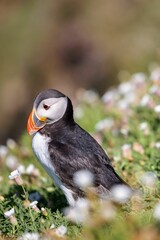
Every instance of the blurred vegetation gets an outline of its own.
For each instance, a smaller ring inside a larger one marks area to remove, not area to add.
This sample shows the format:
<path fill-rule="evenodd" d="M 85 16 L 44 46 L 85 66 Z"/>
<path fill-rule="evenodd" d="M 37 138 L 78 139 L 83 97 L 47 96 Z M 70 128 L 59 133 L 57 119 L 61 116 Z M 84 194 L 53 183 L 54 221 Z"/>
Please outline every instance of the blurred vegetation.
<path fill-rule="evenodd" d="M 128 201 L 124 204 L 120 204 L 113 199 L 108 201 L 107 200 L 98 204 L 97 198 L 92 194 L 88 193 L 89 207 L 82 206 L 82 211 L 77 215 L 77 219 L 87 212 L 89 217 L 80 223 L 69 221 L 68 217 L 62 214 L 63 210 L 67 205 L 66 199 L 60 190 L 55 187 L 52 180 L 40 165 L 33 155 L 31 147 L 31 139 L 29 135 L 25 133 L 21 136 L 18 142 L 8 139 L 6 146 L 0 145 L 0 165 L 1 169 L 0 178 L 0 238 L 5 239 L 9 237 L 17 238 L 27 232 L 33 232 L 38 235 L 36 239 L 43 239 L 50 240 L 59 238 L 55 233 L 57 227 L 64 225 L 67 229 L 67 235 L 62 236 L 62 239 L 73 239 L 102 240 L 106 239 L 114 240 L 121 239 L 126 240 L 130 239 L 145 240 L 159 240 L 160 234 L 160 164 L 160 127 L 159 123 L 160 117 L 159 101 L 160 89 L 160 68 L 156 68 L 149 74 L 135 74 L 130 77 L 130 81 L 119 85 L 115 88 L 106 92 L 102 99 L 94 91 L 78 91 L 77 98 L 81 100 L 79 106 L 75 108 L 75 117 L 80 125 L 94 136 L 107 152 L 115 169 L 135 191 Z M 22 186 L 17 185 L 15 181 L 8 179 L 10 172 L 21 168 L 23 184 Z M 14 216 L 17 220 L 16 224 L 12 224 L 9 218 L 4 218 L 4 213 L 14 207 L 15 212 Z M 36 211 L 30 207 L 28 201 L 31 202 L 37 200 L 39 210 Z M 45 207 L 45 215 L 40 207 Z M 54 228 L 50 230 L 51 224 L 54 224 Z M 25 236 L 22 240 L 26 240 Z"/>
<path fill-rule="evenodd" d="M 145 70 L 149 63 L 153 61 L 159 61 L 160 57 L 159 45 L 160 39 L 159 27 L 160 23 L 160 17 L 159 13 L 160 3 L 158 0 L 119 0 L 107 1 L 103 0 L 97 1 L 59 0 L 55 1 L 49 0 L 31 0 L 25 1 L 17 0 L 13 1 L 5 0 L 0 0 L 0 86 L 1 110 L 0 122 L 1 130 L 0 142 L 4 142 L 7 136 L 18 137 L 26 125 L 26 119 L 34 98 L 39 91 L 46 88 L 57 88 L 74 98 L 75 89 L 79 87 L 92 88 L 97 90 L 102 93 L 108 86 L 113 85 L 118 81 L 117 75 L 119 71 L 127 69 L 130 73 Z"/>

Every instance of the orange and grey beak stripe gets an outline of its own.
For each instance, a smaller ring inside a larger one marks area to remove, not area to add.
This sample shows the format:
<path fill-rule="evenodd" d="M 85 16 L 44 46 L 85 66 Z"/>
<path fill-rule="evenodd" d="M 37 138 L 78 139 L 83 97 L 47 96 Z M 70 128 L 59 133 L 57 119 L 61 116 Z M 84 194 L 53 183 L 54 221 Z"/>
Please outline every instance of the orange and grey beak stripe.
<path fill-rule="evenodd" d="M 36 113 L 36 111 L 33 107 L 33 109 L 29 116 L 27 124 L 27 130 L 30 135 L 34 134 L 35 133 L 39 130 L 45 126 L 46 122 L 46 118 L 39 118 Z"/>

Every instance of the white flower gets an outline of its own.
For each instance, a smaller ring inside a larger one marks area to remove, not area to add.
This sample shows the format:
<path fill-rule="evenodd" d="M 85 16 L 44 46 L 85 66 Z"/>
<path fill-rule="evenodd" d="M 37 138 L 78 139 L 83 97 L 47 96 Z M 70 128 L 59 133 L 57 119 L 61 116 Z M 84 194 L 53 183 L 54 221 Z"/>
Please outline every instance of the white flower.
<path fill-rule="evenodd" d="M 21 164 L 22 165 L 19 165 L 17 169 L 20 173 L 20 174 L 24 174 L 25 172 L 25 166 Z"/>
<path fill-rule="evenodd" d="M 10 155 L 6 157 L 6 163 L 7 167 L 13 170 L 13 169 L 17 168 L 18 164 L 18 160 L 15 156 L 11 155 Z"/>
<path fill-rule="evenodd" d="M 39 212 L 40 211 L 38 207 L 37 208 L 38 201 L 35 201 L 31 202 L 29 206 L 31 207 L 29 208 L 32 208 L 35 212 Z"/>
<path fill-rule="evenodd" d="M 151 172 L 147 172 L 145 173 L 141 176 L 140 181 L 144 186 L 149 187 L 154 187 L 157 181 L 157 177 L 155 173 Z"/>
<path fill-rule="evenodd" d="M 158 149 L 160 149 L 160 142 L 156 142 L 158 143 L 155 143 L 155 147 Z"/>
<path fill-rule="evenodd" d="M 98 131 L 102 131 L 106 128 L 107 128 L 109 129 L 113 127 L 114 123 L 113 119 L 111 118 L 108 118 L 104 119 L 100 121 L 95 125 L 95 129 Z"/>
<path fill-rule="evenodd" d="M 96 101 L 98 100 L 98 95 L 95 91 L 91 90 L 87 90 L 86 92 L 85 90 L 82 97 L 84 101 L 91 104 Z"/>
<path fill-rule="evenodd" d="M 35 168 L 36 167 L 32 164 L 29 164 L 29 165 L 26 170 L 26 174 L 31 175 L 33 172 Z"/>
<path fill-rule="evenodd" d="M 13 149 L 11 150 L 15 149 L 16 145 L 17 145 L 15 141 L 12 139 L 8 139 L 6 143 L 8 148 Z"/>
<path fill-rule="evenodd" d="M 151 73 L 151 79 L 153 82 L 157 82 L 160 81 L 160 68 L 158 68 L 154 69 Z"/>
<path fill-rule="evenodd" d="M 148 129 L 148 123 L 146 122 L 142 122 L 139 126 L 139 130 L 142 130 L 143 131 Z"/>
<path fill-rule="evenodd" d="M 30 207 L 32 208 L 37 207 L 38 201 L 34 201 L 30 203 Z"/>
<path fill-rule="evenodd" d="M 17 169 L 13 171 L 12 171 L 9 176 L 9 179 L 12 180 L 13 180 L 20 176 L 20 174 L 18 170 Z"/>
<path fill-rule="evenodd" d="M 111 196 L 112 196 L 114 201 L 119 203 L 123 203 L 121 204 L 128 202 L 128 201 L 131 197 L 132 195 L 132 191 L 128 186 L 124 185 L 116 185 L 112 187 L 111 190 Z"/>
<path fill-rule="evenodd" d="M 127 100 L 124 98 L 122 99 L 117 102 L 117 106 L 119 109 L 126 110 L 128 108 L 129 104 L 128 100 Z"/>
<path fill-rule="evenodd" d="M 78 171 L 74 174 L 73 178 L 74 182 L 78 187 L 85 188 L 89 187 L 93 185 L 94 177 L 92 173 L 89 170 L 83 169 Z"/>
<path fill-rule="evenodd" d="M 0 158 L 5 158 L 7 156 L 8 152 L 8 148 L 6 146 L 2 145 L 0 145 Z"/>
<path fill-rule="evenodd" d="M 4 212 L 4 216 L 7 218 L 8 218 L 13 215 L 14 215 L 15 211 L 13 207 L 12 209 L 11 209 L 8 211 Z"/>
<path fill-rule="evenodd" d="M 75 207 L 80 209 L 83 210 L 87 211 L 89 208 L 90 204 L 88 200 L 84 198 L 78 198 L 78 200 L 76 202 Z"/>
<path fill-rule="evenodd" d="M 118 93 L 116 89 L 112 89 L 114 90 L 107 91 L 102 97 L 102 101 L 107 104 L 108 103 L 114 102 L 117 98 Z"/>
<path fill-rule="evenodd" d="M 129 135 L 128 134 L 128 128 L 124 128 L 126 127 L 120 129 L 120 133 L 125 136 Z"/>
<path fill-rule="evenodd" d="M 143 106 L 148 106 L 149 104 L 152 100 L 151 96 L 146 94 L 147 95 L 144 95 L 140 102 L 140 105 Z"/>
<path fill-rule="evenodd" d="M 29 233 L 28 232 L 24 233 L 20 238 L 19 236 L 18 240 L 39 240 L 40 238 L 38 233 Z"/>
<path fill-rule="evenodd" d="M 153 216 L 156 220 L 160 221 L 160 203 L 157 203 L 154 210 L 153 215 Z"/>
<path fill-rule="evenodd" d="M 54 229 L 55 228 L 55 224 L 53 222 L 50 227 L 50 229 Z"/>
<path fill-rule="evenodd" d="M 145 74 L 140 72 L 141 73 L 136 73 L 132 75 L 131 79 L 131 83 L 135 85 L 137 87 L 142 86 L 144 83 L 146 79 L 146 75 Z"/>
<path fill-rule="evenodd" d="M 22 180 L 20 172 L 16 169 L 17 170 L 12 171 L 9 176 L 10 181 L 11 180 L 15 180 L 18 185 L 21 186 L 23 184 L 23 180 Z"/>
<path fill-rule="evenodd" d="M 64 212 L 68 219 L 74 222 L 79 223 L 84 223 L 88 221 L 89 215 L 90 202 L 86 199 L 82 198 L 79 198 L 76 202 L 74 207 L 68 207 L 64 209 Z"/>
<path fill-rule="evenodd" d="M 120 148 L 123 150 L 127 150 L 131 149 L 131 144 L 125 144 Z"/>
<path fill-rule="evenodd" d="M 4 212 L 5 219 L 6 218 L 8 218 L 11 224 L 13 225 L 17 225 L 17 220 L 14 215 L 15 211 L 13 207 L 12 209 L 11 209 L 8 211 Z"/>
<path fill-rule="evenodd" d="M 155 85 L 153 85 L 149 90 L 149 92 L 153 94 L 157 94 L 159 91 L 159 87 Z"/>
<path fill-rule="evenodd" d="M 160 113 L 160 105 L 156 105 L 154 108 L 154 110 L 156 113 Z"/>
<path fill-rule="evenodd" d="M 82 108 L 80 107 L 76 107 L 74 110 L 74 114 L 75 118 L 79 119 L 83 117 L 84 116 L 84 112 Z"/>
<path fill-rule="evenodd" d="M 59 236 L 61 237 L 65 235 L 67 231 L 67 228 L 63 225 L 59 226 L 59 227 L 55 229 L 55 233 Z"/>
<path fill-rule="evenodd" d="M 133 91 L 134 89 L 133 85 L 129 82 L 124 82 L 120 84 L 118 88 L 119 93 L 123 95 L 127 94 L 128 93 Z"/>

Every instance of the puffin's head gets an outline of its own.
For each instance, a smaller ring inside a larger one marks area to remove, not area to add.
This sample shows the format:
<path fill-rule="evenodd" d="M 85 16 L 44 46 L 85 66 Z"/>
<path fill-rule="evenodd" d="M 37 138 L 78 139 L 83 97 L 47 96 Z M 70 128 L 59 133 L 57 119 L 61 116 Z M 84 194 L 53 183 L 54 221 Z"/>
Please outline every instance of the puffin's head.
<path fill-rule="evenodd" d="M 48 89 L 50 90 L 41 91 L 43 92 L 39 93 L 34 102 L 33 108 L 28 119 L 27 128 L 29 134 L 31 135 L 35 133 L 42 128 L 47 124 L 51 124 L 58 121 L 58 120 L 62 118 L 66 111 L 68 102 L 68 99 L 65 95 L 58 91 L 53 89 Z"/>

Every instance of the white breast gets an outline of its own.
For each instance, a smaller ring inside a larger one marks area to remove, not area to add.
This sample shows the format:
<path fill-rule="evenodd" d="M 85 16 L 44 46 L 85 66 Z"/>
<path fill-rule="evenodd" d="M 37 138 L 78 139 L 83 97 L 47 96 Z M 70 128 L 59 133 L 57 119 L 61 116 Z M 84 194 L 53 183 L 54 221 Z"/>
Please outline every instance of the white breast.
<path fill-rule="evenodd" d="M 42 135 L 38 132 L 33 136 L 32 143 L 33 150 L 38 160 L 44 168 L 49 175 L 54 181 L 57 186 L 61 188 L 65 195 L 69 203 L 69 204 L 73 206 L 75 203 L 75 201 L 72 195 L 73 193 L 72 191 L 64 186 L 60 179 L 55 172 L 55 169 L 51 161 L 48 149 L 48 144 L 51 140 L 50 138 Z M 54 161 L 54 159 L 51 160 Z"/>

